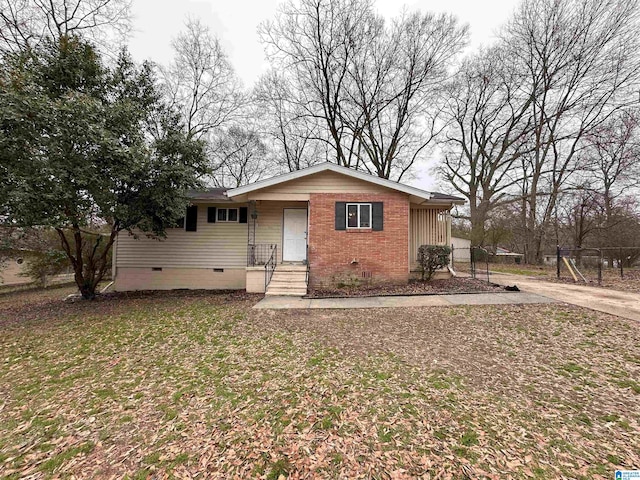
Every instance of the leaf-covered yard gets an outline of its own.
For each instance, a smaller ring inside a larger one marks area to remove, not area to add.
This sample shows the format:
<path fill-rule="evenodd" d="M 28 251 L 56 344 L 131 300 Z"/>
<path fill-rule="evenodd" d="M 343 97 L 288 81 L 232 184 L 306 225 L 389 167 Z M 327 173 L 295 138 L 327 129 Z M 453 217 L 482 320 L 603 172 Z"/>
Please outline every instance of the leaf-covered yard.
<path fill-rule="evenodd" d="M 64 289 L 0 295 L 0 476 L 16 477 L 139 478 L 338 478 L 611 478 L 616 467 L 640 468 L 640 324 L 564 305 L 545 305 L 330 311 L 251 311 L 257 297 L 223 294 L 161 294 L 113 297 L 92 302 L 60 303 Z"/>

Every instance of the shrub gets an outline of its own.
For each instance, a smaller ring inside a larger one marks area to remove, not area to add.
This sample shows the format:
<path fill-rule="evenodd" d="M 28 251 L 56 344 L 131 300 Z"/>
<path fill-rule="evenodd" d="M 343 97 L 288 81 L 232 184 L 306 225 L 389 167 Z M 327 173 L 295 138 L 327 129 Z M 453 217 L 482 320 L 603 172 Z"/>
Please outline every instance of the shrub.
<path fill-rule="evenodd" d="M 451 251 L 451 247 L 444 245 L 421 245 L 418 250 L 418 256 L 417 260 L 420 268 L 422 280 L 430 280 L 433 274 L 437 269 L 445 267 L 449 264 L 449 258 Z"/>
<path fill-rule="evenodd" d="M 42 252 L 31 252 L 25 259 L 26 267 L 21 276 L 30 277 L 38 286 L 46 287 L 48 277 L 54 276 L 62 273 L 68 270 L 69 261 L 63 251 L 51 248 Z"/>

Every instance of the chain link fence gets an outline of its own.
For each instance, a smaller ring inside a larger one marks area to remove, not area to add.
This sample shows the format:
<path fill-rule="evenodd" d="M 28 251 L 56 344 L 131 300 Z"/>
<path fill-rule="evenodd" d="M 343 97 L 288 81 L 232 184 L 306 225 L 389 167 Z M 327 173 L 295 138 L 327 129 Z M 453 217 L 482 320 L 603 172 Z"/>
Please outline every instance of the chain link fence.
<path fill-rule="evenodd" d="M 625 271 L 637 270 L 637 264 L 640 258 L 640 247 L 624 247 L 572 248 L 562 247 L 558 245 L 556 251 L 556 278 L 561 279 L 568 274 L 574 281 L 587 283 L 596 282 L 601 286 L 604 276 L 616 276 L 621 279 L 625 279 Z"/>
<path fill-rule="evenodd" d="M 456 248 L 452 243 L 451 248 L 451 259 L 450 263 L 451 267 L 454 271 L 459 271 L 467 273 L 473 278 L 479 278 L 490 283 L 490 277 L 489 260 L 491 256 L 490 252 L 486 249 L 482 247 L 476 246 L 461 248 Z"/>

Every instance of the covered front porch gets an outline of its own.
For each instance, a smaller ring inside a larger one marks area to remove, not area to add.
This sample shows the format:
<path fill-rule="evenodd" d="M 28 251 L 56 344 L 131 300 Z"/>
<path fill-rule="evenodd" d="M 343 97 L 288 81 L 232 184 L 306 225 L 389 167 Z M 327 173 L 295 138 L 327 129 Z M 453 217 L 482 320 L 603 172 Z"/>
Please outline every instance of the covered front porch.
<path fill-rule="evenodd" d="M 451 246 L 451 214 L 449 206 L 437 207 L 427 207 L 419 205 L 411 204 L 409 223 L 409 261 L 410 269 L 414 272 L 418 270 L 418 262 L 417 260 L 418 250 L 421 245 L 438 245 Z M 437 277 L 447 277 L 451 275 L 448 271 L 438 272 Z"/>
<path fill-rule="evenodd" d="M 308 282 L 308 255 L 309 201 L 265 200 L 249 200 L 249 210 L 247 248 L 247 275 L 246 288 L 248 292 L 274 294 L 305 295 Z"/>

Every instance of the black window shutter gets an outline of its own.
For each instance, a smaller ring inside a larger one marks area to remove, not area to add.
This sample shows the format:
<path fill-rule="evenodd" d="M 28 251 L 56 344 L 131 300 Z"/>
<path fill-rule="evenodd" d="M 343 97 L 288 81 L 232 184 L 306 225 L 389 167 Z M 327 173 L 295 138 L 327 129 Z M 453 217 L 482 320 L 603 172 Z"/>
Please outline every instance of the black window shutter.
<path fill-rule="evenodd" d="M 346 202 L 335 202 L 335 230 L 346 230 Z"/>
<path fill-rule="evenodd" d="M 198 210 L 196 205 L 192 205 L 187 207 L 187 212 L 186 216 L 185 229 L 187 231 L 197 231 L 197 210 Z"/>
<path fill-rule="evenodd" d="M 372 231 L 383 231 L 383 202 L 372 202 Z"/>
<path fill-rule="evenodd" d="M 210 223 L 215 223 L 216 221 L 216 207 L 208 207 L 207 212 L 207 222 Z"/>
<path fill-rule="evenodd" d="M 246 207 L 240 207 L 239 210 L 239 223 L 247 223 L 248 221 L 248 208 Z"/>

